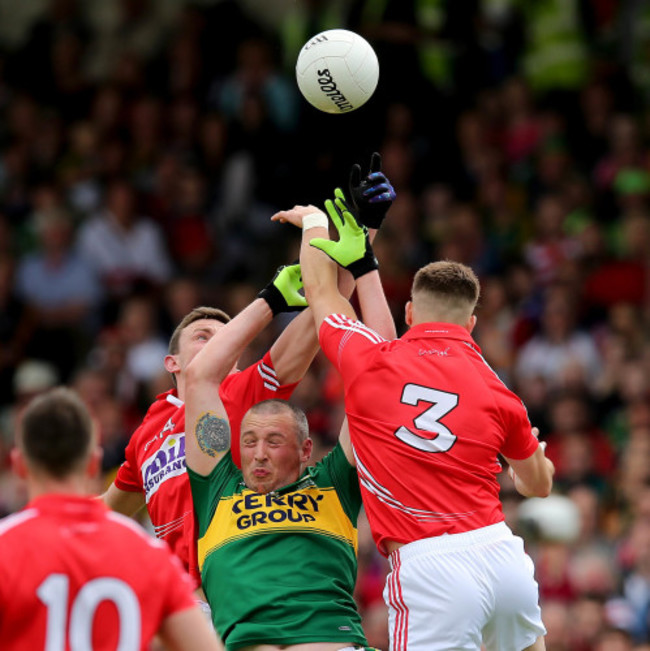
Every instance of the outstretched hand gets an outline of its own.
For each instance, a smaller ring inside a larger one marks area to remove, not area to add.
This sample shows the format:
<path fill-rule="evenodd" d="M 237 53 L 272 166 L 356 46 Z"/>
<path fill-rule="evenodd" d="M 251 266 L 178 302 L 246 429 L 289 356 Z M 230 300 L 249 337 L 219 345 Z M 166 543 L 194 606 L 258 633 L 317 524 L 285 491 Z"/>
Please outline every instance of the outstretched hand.
<path fill-rule="evenodd" d="M 295 263 L 294 264 L 282 266 L 278 268 L 272 280 L 259 292 L 258 296 L 267 302 L 274 316 L 280 313 L 289 312 L 300 311 L 308 306 L 306 299 L 300 292 L 303 286 L 300 264 Z"/>
<path fill-rule="evenodd" d="M 305 206 L 301 205 L 295 205 L 292 209 L 276 212 L 271 218 L 272 221 L 276 221 L 282 223 L 289 223 L 302 229 L 302 221 L 305 216 L 316 213 L 321 213 L 324 215 L 323 211 L 314 205 L 309 205 Z"/>
<path fill-rule="evenodd" d="M 368 237 L 368 229 L 359 223 L 348 207 L 342 190 L 336 188 L 334 202 L 327 200 L 324 205 L 339 235 L 338 242 L 320 238 L 311 239 L 309 244 L 325 253 L 338 264 L 349 271 L 355 279 L 377 269 L 378 265 Z"/>
<path fill-rule="evenodd" d="M 380 153 L 374 152 L 371 157 L 369 172 L 363 179 L 360 164 L 354 164 L 351 169 L 349 181 L 350 196 L 359 221 L 369 228 L 378 229 L 396 197 L 395 191 L 391 183 L 381 170 L 382 163 Z"/>

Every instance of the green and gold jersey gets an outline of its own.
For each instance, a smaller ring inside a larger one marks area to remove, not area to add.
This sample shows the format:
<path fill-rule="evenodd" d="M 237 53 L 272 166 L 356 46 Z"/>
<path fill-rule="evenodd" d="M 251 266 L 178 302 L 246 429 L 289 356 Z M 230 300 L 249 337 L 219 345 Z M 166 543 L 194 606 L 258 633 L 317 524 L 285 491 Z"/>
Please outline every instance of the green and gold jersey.
<path fill-rule="evenodd" d="M 188 469 L 199 531 L 198 554 L 203 586 L 212 610 L 214 625 L 229 650 L 260 643 L 283 645 L 314 642 L 349 642 L 361 645 L 366 644 L 359 616 L 352 595 L 356 579 L 357 521 L 361 500 L 356 470 L 350 465 L 339 445 L 316 466 L 308 468 L 296 482 L 268 494 L 259 494 L 245 487 L 241 473 L 228 453 L 208 476 L 200 476 Z"/>

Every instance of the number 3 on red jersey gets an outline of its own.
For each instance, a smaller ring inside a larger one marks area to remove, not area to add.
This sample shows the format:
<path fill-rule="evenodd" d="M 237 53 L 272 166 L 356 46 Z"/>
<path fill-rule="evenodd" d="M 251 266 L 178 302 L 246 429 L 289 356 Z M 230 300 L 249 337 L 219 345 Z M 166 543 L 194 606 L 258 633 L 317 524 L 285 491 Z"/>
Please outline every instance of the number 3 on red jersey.
<path fill-rule="evenodd" d="M 417 429 L 437 434 L 436 438 L 428 438 L 417 434 L 403 425 L 395 431 L 395 436 L 408 445 L 424 452 L 447 452 L 454 444 L 457 438 L 448 428 L 441 423 L 440 419 L 453 410 L 458 404 L 458 395 L 415 384 L 409 383 L 404 386 L 401 398 L 403 404 L 417 406 L 421 401 L 432 405 L 424 411 L 420 415 L 413 419 L 413 424 Z"/>

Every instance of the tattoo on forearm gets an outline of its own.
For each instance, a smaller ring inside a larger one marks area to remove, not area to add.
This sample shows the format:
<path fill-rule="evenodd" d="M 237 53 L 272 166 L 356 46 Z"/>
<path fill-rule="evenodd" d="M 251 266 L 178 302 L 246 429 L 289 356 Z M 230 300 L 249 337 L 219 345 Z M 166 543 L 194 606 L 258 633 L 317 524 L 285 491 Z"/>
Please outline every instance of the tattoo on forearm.
<path fill-rule="evenodd" d="M 230 447 L 231 441 L 231 436 L 229 424 L 227 419 L 216 416 L 209 412 L 202 415 L 198 420 L 196 427 L 196 436 L 199 447 L 206 454 L 215 458 L 220 453 L 227 451 Z"/>

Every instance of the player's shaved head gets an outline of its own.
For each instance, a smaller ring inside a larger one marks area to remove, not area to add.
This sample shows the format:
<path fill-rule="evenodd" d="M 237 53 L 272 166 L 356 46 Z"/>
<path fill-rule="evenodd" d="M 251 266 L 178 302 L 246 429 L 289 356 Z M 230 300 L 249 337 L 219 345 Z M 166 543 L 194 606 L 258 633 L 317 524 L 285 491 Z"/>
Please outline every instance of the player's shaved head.
<path fill-rule="evenodd" d="M 58 479 L 64 478 L 81 469 L 89 457 L 94 437 L 91 418 L 85 405 L 75 392 L 67 388 L 59 387 L 37 397 L 29 404 L 23 415 L 17 438 L 17 443 L 23 453 L 28 464 L 43 471 Z"/>
<path fill-rule="evenodd" d="M 480 295 L 480 286 L 478 278 L 471 268 L 465 265 L 454 261 L 445 260 L 431 263 L 421 268 L 416 274 L 413 281 L 412 290 L 413 309 L 417 314 L 419 322 L 427 321 L 446 322 L 462 324 L 472 315 Z"/>
<path fill-rule="evenodd" d="M 290 414 L 295 426 L 295 433 L 299 444 L 303 443 L 309 436 L 309 428 L 307 419 L 305 413 L 297 407 L 283 400 L 277 399 L 269 399 L 258 403 L 252 406 L 246 414 L 272 414 L 272 415 L 284 413 Z"/>

